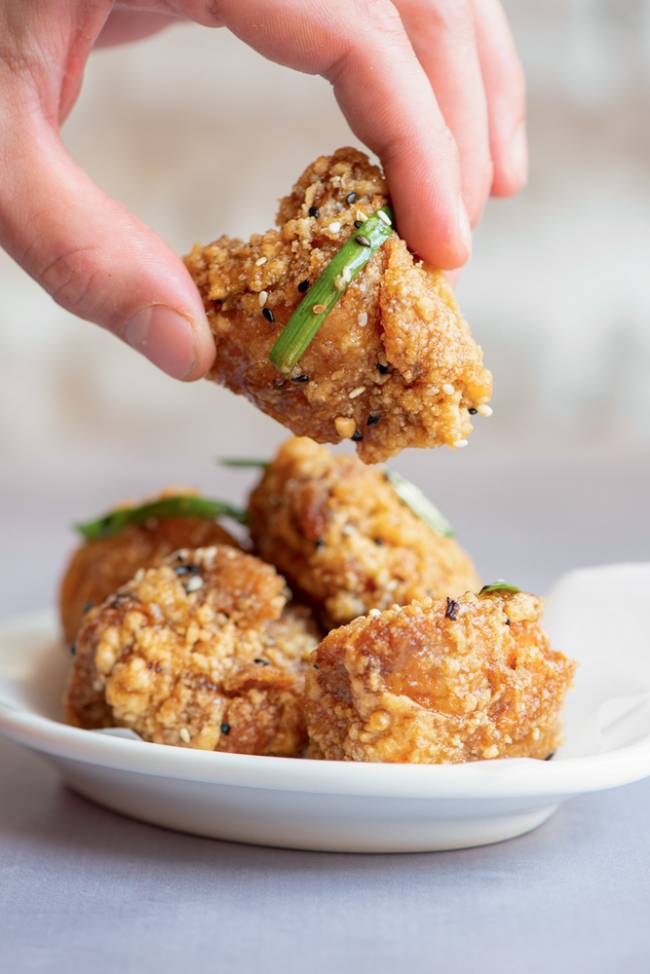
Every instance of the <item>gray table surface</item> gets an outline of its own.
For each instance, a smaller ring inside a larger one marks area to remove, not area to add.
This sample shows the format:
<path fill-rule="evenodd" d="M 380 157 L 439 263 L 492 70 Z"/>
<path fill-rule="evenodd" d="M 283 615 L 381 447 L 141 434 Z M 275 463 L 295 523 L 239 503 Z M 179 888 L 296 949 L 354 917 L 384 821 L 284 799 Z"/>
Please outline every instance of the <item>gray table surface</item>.
<path fill-rule="evenodd" d="M 0 971 L 111 974 L 226 971 L 331 974 L 399 972 L 457 974 L 484 970 L 501 974 L 647 972 L 650 968 L 650 828 L 650 781 L 572 801 L 536 832 L 500 845 L 448 853 L 390 856 L 304 853 L 228 844 L 177 834 L 123 819 L 64 790 L 55 773 L 33 754 L 0 740 Z M 542 457 L 484 477 L 484 508 L 467 505 L 467 533 L 484 574 L 491 576 L 507 565 L 509 575 L 542 590 L 568 565 L 625 558 L 647 558 L 650 553 L 650 525 L 644 511 L 650 485 L 649 457 L 586 457 L 583 452 L 561 466 L 555 456 L 550 478 Z M 49 497 L 47 505 L 25 491 L 4 494 L 0 531 L 7 552 L 0 595 L 0 618 L 50 602 L 73 512 L 92 505 L 79 496 Z M 443 483 L 445 510 L 463 505 L 463 481 Z M 495 525 L 499 526 L 498 564 L 495 558 Z M 507 492 L 498 487 L 505 474 L 510 484 Z"/>
<path fill-rule="evenodd" d="M 0 814 L 0 967 L 7 972 L 59 971 L 135 974 L 218 971 L 347 972 L 513 972 L 646 972 L 649 960 L 650 832 L 647 827 L 650 781 L 570 802 L 539 830 L 504 844 L 456 852 L 394 856 L 303 853 L 216 842 L 169 832 L 118 817 L 70 793 L 38 758 L 15 746 L 0 742 L 0 772 L 3 781 Z"/>

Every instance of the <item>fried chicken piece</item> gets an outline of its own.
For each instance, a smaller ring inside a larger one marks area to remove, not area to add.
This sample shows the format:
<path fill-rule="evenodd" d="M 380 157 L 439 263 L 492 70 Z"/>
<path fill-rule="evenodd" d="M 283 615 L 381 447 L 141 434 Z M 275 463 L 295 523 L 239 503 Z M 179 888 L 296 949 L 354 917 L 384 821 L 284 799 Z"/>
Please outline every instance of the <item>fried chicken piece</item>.
<path fill-rule="evenodd" d="M 249 524 L 256 551 L 285 575 L 293 589 L 313 605 L 327 627 L 340 625 L 375 608 L 383 609 L 429 596 L 457 595 L 480 587 L 480 581 L 469 558 L 454 539 L 438 534 L 403 502 L 380 470 L 363 465 L 355 456 L 336 455 L 306 438 L 291 438 L 282 446 L 249 498 Z"/>
<path fill-rule="evenodd" d="M 111 537 L 81 544 L 71 555 L 61 580 L 59 592 L 59 608 L 64 637 L 67 643 L 73 643 L 86 611 L 93 605 L 99 605 L 106 597 L 132 578 L 139 568 L 146 568 L 159 563 L 167 556 L 180 548 L 193 548 L 225 543 L 239 548 L 238 542 L 216 521 L 197 517 L 178 517 L 174 518 L 154 518 L 141 525 L 128 525 Z M 161 499 L 170 495 L 171 491 L 160 494 Z"/>
<path fill-rule="evenodd" d="M 133 579 L 88 614 L 78 634 L 75 659 L 67 695 L 67 721 L 88 728 L 119 726 L 130 728 L 147 741 L 212 750 L 296 757 L 303 752 L 306 737 L 301 699 L 306 659 L 320 637 L 306 608 L 286 604 L 289 594 L 284 579 L 270 566 L 233 547 L 218 545 L 199 549 L 179 551 L 157 566 L 139 570 Z"/>
<path fill-rule="evenodd" d="M 561 742 L 560 710 L 576 664 L 552 648 L 539 623 L 543 602 L 532 594 L 468 594 L 456 600 L 426 600 L 365 617 L 329 633 L 312 657 L 314 663 L 307 676 L 305 701 L 311 756 L 339 760 L 426 763 L 451 763 L 507 757 L 547 758 Z"/>
<path fill-rule="evenodd" d="M 386 184 L 380 170 L 356 149 L 344 148 L 309 165 L 278 209 L 277 228 L 252 236 L 248 242 L 222 237 L 204 247 L 196 245 L 185 262 L 201 293 L 216 344 L 216 360 L 210 377 L 247 398 L 296 434 L 307 435 L 321 443 L 353 438 L 362 461 L 379 462 L 407 447 L 462 446 L 472 427 L 469 410 L 484 410 L 491 393 L 491 376 L 482 363 L 482 352 L 474 342 L 444 275 L 421 265 L 394 233 L 370 260 L 341 297 L 290 377 L 284 379 L 268 359 L 270 349 L 298 304 L 308 283 L 313 283 L 343 243 L 355 233 L 354 221 L 363 220 L 387 202 Z"/>

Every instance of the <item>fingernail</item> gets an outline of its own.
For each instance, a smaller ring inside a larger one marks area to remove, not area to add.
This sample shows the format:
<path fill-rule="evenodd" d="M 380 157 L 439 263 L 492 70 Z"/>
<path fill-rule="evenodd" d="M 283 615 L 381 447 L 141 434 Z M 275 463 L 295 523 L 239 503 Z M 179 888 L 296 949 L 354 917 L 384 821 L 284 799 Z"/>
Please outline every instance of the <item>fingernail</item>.
<path fill-rule="evenodd" d="M 509 167 L 513 181 L 518 182 L 521 186 L 525 185 L 528 177 L 528 155 L 526 131 L 525 123 L 522 121 L 516 129 L 511 139 L 509 153 Z"/>
<path fill-rule="evenodd" d="M 472 235 L 471 228 L 465 205 L 462 196 L 459 195 L 458 202 L 458 228 L 460 237 L 467 251 L 468 258 L 471 253 L 472 247 Z"/>
<path fill-rule="evenodd" d="M 184 379 L 192 373 L 195 361 L 194 336 L 190 320 L 175 310 L 163 305 L 152 305 L 142 309 L 129 319 L 123 329 L 123 338 L 133 348 L 142 354 L 155 365 L 173 378 Z"/>

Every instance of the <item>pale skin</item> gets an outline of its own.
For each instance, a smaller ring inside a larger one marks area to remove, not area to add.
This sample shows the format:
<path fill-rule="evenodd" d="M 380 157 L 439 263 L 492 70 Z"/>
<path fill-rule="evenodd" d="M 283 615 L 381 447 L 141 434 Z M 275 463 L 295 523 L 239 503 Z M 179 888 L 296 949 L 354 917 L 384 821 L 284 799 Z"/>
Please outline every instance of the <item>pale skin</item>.
<path fill-rule="evenodd" d="M 114 333 L 175 379 L 194 380 L 204 375 L 214 359 L 214 345 L 198 293 L 179 257 L 133 214 L 103 192 L 66 152 L 58 132 L 79 96 L 85 64 L 93 48 L 139 40 L 183 20 L 228 29 L 267 58 L 293 69 L 326 77 L 352 130 L 380 159 L 387 175 L 400 233 L 412 249 L 430 265 L 450 269 L 462 267 L 471 253 L 471 229 L 479 220 L 488 197 L 515 194 L 527 180 L 524 77 L 499 0 L 179 0 L 0 0 L 0 244 L 63 308 Z"/>

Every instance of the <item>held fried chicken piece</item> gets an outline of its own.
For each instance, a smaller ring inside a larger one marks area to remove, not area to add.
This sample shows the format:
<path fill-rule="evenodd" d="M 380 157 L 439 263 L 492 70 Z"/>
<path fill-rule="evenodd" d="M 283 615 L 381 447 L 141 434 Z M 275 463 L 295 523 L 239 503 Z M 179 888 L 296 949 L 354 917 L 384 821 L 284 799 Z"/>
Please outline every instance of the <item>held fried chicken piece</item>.
<path fill-rule="evenodd" d="M 405 504 L 380 470 L 363 465 L 355 456 L 336 455 L 306 438 L 288 439 L 267 468 L 249 500 L 249 526 L 257 552 L 286 576 L 292 588 L 315 607 L 327 626 L 341 625 L 373 608 L 383 609 L 429 596 L 457 595 L 480 587 L 480 582 L 470 559 L 453 538 L 440 535 Z"/>
<path fill-rule="evenodd" d="M 115 535 L 81 544 L 71 555 L 60 584 L 59 597 L 60 616 L 66 642 L 72 643 L 82 622 L 84 614 L 92 605 L 99 605 L 106 597 L 132 578 L 136 571 L 159 563 L 167 556 L 180 548 L 192 548 L 218 544 L 229 544 L 238 548 L 238 542 L 215 520 L 197 517 L 174 517 L 170 518 L 152 518 L 141 524 L 127 524 Z M 162 493 L 161 499 L 169 495 Z"/>
<path fill-rule="evenodd" d="M 287 605 L 288 592 L 283 578 L 270 566 L 232 547 L 220 545 L 176 553 L 157 566 L 138 571 L 134 578 L 87 616 L 78 635 L 75 660 L 67 695 L 67 721 L 82 727 L 122 726 L 132 729 L 147 741 L 229 752 L 291 756 L 302 754 L 306 739 L 301 699 L 306 658 L 319 640 L 307 609 Z"/>
<path fill-rule="evenodd" d="M 412 256 L 396 233 L 390 236 L 346 289 L 291 375 L 284 378 L 267 359 L 272 346 L 304 294 L 344 242 L 360 230 L 354 226 L 388 202 L 386 184 L 380 170 L 356 149 L 344 148 L 309 165 L 278 209 L 277 228 L 252 236 L 248 242 L 222 237 L 204 247 L 197 245 L 185 260 L 204 300 L 218 352 L 210 377 L 250 399 L 256 406 L 299 435 L 307 435 L 319 442 L 335 442 L 352 437 L 364 462 L 379 462 L 407 447 L 462 446 L 472 427 L 469 410 L 490 413 L 491 375 L 483 366 L 481 349 L 474 342 L 443 274 L 425 267 Z"/>
<path fill-rule="evenodd" d="M 455 600 L 428 600 L 370 615 L 329 633 L 313 655 L 306 686 L 306 709 L 311 756 L 340 760 L 424 763 L 452 763 L 506 757 L 548 758 L 561 741 L 560 710 L 576 664 L 552 648 L 539 624 L 542 601 L 531 594 L 498 594 L 467 595 Z"/>

